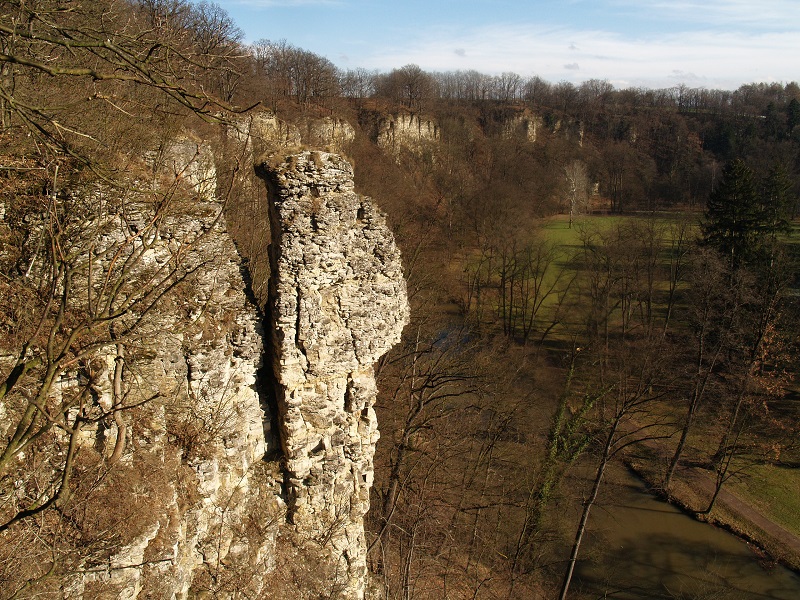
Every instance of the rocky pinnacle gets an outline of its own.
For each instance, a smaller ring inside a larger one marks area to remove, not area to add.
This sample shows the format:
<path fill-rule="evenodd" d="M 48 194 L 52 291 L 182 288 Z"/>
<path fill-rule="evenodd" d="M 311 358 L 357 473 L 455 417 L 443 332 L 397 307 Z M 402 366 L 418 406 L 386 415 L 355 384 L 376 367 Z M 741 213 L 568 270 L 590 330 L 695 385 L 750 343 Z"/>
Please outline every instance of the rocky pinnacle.
<path fill-rule="evenodd" d="M 354 193 L 352 166 L 338 155 L 320 152 L 305 152 L 290 156 L 281 164 L 264 164 L 262 170 L 270 191 L 271 260 L 270 305 L 272 357 L 286 471 L 289 517 L 297 532 L 323 550 L 344 598 L 364 598 L 367 572 L 363 518 L 369 507 L 369 491 L 373 481 L 373 454 L 379 434 L 373 405 L 377 394 L 373 366 L 398 340 L 410 314 L 399 252 L 384 217 L 369 199 Z"/>

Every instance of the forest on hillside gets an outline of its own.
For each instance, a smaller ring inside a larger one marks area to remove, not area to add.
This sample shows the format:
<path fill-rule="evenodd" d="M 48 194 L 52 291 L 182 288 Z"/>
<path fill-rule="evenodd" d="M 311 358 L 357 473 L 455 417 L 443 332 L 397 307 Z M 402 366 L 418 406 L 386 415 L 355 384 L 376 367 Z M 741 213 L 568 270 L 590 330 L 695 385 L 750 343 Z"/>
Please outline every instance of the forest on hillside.
<path fill-rule="evenodd" d="M 751 83 L 731 91 L 678 86 L 667 89 L 617 89 L 605 81 L 551 82 L 510 73 L 428 72 L 409 64 L 387 72 L 339 69 L 327 59 L 281 40 L 245 44 L 240 30 L 218 4 L 183 0 L 9 1 L 0 6 L 0 330 L 6 340 L 0 394 L 21 406 L 19 420 L 3 441 L 0 474 L 5 484 L 20 476 L 14 460 L 55 423 L 41 408 L 59 375 L 98 346 L 140 336 L 131 322 L 132 306 L 154 307 L 188 276 L 180 262 L 155 276 L 152 290 L 130 291 L 124 264 L 94 302 L 89 325 L 65 310 L 73 275 L 69 262 L 95 248 L 85 225 L 95 210 L 116 211 L 112 205 L 61 193 L 65 188 L 113 190 L 119 197 L 140 192 L 141 180 L 154 180 L 141 222 L 153 224 L 187 204 L 177 187 L 158 179 L 143 157 L 185 130 L 223 148 L 219 133 L 243 116 L 264 110 L 301 129 L 309 118 L 338 118 L 352 125 L 356 135 L 344 154 L 355 165 L 356 191 L 371 196 L 386 213 L 402 252 L 413 314 L 402 343 L 378 363 L 380 441 L 368 528 L 370 570 L 387 599 L 573 597 L 569 581 L 612 463 L 635 463 L 660 494 L 713 521 L 719 490 L 759 477 L 776 468 L 795 481 L 800 460 L 796 376 L 799 244 L 793 235 L 800 203 L 800 85 Z M 266 192 L 262 184 L 237 187 L 240 174 L 253 169 L 232 157 L 217 169 L 227 225 L 249 270 L 255 300 L 264 308 L 268 270 Z M 56 511 L 87 527 L 107 523 L 70 505 L 69 467 L 60 465 L 60 479 L 32 491 L 25 509 L 4 514 L 0 532 Z M 434 133 L 390 149 L 377 143 L 384 125 L 402 119 Z M 0 573 L 23 598 L 44 575 L 21 575 L 18 557 L 0 548 Z M 681 476 L 682 464 L 703 468 L 713 485 L 710 495 L 692 496 Z M 25 534 L 55 555 L 57 545 L 32 525 Z M 800 567 L 800 558 L 766 547 L 775 557 Z M 122 296 L 133 298 L 117 313 L 107 310 Z M 46 271 L 35 288 L 29 275 L 35 267 Z M 77 437 L 78 421 L 63 430 Z M 87 544 L 105 544 L 86 533 Z"/>

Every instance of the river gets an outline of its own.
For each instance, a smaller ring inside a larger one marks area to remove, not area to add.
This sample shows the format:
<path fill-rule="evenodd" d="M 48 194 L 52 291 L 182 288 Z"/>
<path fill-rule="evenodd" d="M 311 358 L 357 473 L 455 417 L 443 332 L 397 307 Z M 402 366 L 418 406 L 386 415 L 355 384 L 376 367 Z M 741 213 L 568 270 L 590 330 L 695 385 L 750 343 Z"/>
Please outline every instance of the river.
<path fill-rule="evenodd" d="M 589 526 L 589 535 L 576 571 L 571 597 L 585 599 L 613 598 L 619 600 L 669 599 L 694 600 L 743 600 L 776 599 L 797 600 L 800 596 L 800 576 L 781 566 L 768 566 L 741 540 L 724 531 L 697 521 L 648 493 L 643 482 L 631 473 L 620 468 L 606 488 L 604 504 L 594 507 Z"/>

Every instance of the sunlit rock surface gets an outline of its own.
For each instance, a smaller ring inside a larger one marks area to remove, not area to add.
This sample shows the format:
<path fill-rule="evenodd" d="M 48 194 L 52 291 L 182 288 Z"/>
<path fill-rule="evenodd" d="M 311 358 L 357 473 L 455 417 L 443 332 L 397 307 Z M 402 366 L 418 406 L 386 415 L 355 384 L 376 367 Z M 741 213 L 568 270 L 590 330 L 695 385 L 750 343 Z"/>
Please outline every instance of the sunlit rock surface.
<path fill-rule="evenodd" d="M 272 361 L 275 374 L 277 399 L 288 480 L 287 499 L 290 519 L 300 536 L 317 543 L 333 570 L 327 577 L 339 579 L 345 598 L 363 598 L 367 574 L 363 518 L 369 507 L 369 491 L 373 481 L 373 454 L 379 434 L 373 406 L 376 394 L 373 364 L 399 339 L 409 311 L 399 252 L 383 216 L 368 199 L 354 193 L 352 167 L 338 155 L 319 152 L 305 152 L 262 167 L 270 192 L 270 219 L 272 232 L 270 293 Z"/>
<path fill-rule="evenodd" d="M 411 113 L 399 113 L 382 118 L 378 126 L 377 139 L 377 145 L 396 157 L 403 151 L 407 151 L 417 154 L 421 154 L 428 150 L 433 150 L 440 137 L 439 125 L 433 120 Z"/>

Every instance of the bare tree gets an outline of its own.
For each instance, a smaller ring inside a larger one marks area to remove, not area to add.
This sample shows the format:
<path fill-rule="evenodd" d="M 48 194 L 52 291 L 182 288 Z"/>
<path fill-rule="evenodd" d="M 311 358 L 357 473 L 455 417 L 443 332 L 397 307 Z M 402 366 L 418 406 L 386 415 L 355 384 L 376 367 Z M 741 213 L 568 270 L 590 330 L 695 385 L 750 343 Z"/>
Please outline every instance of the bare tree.
<path fill-rule="evenodd" d="M 284 40 L 273 42 L 266 40 L 260 40 L 251 47 L 251 54 L 255 59 L 258 71 L 265 79 L 271 107 L 276 110 L 278 100 L 289 97 L 306 108 L 313 103 L 323 104 L 341 93 L 339 71 L 328 59 L 291 45 Z"/>
<path fill-rule="evenodd" d="M 597 420 L 592 432 L 598 457 L 590 490 L 584 501 L 559 597 L 560 600 L 567 598 L 581 546 L 587 527 L 591 511 L 595 504 L 608 466 L 612 460 L 626 448 L 649 439 L 657 439 L 665 437 L 659 430 L 660 419 L 652 409 L 656 401 L 671 393 L 671 378 L 667 375 L 668 367 L 662 359 L 663 345 L 659 339 L 645 340 L 634 343 L 630 341 L 610 352 L 602 350 L 594 367 L 598 372 L 598 379 L 592 386 Z"/>
<path fill-rule="evenodd" d="M 497 274 L 500 297 L 499 307 L 504 333 L 511 338 L 519 337 L 523 344 L 527 343 L 534 333 L 538 334 L 539 341 L 543 342 L 548 335 L 561 321 L 564 303 L 575 279 L 566 266 L 559 248 L 543 240 L 535 240 L 518 247 L 512 238 L 511 244 L 501 244 L 497 251 Z"/>
<path fill-rule="evenodd" d="M 567 203 L 569 214 L 569 227 L 572 227 L 574 215 L 583 213 L 588 211 L 589 184 L 588 171 L 585 164 L 578 160 L 573 160 L 564 167 L 564 174 L 565 178 Z"/>
<path fill-rule="evenodd" d="M 704 513 L 711 512 L 721 489 L 734 473 L 732 466 L 735 459 L 740 458 L 747 430 L 760 406 L 765 407 L 770 398 L 783 393 L 787 383 L 786 374 L 780 364 L 786 341 L 784 330 L 779 325 L 785 305 L 784 292 L 788 280 L 783 261 L 779 257 L 759 276 L 751 280 L 749 273 L 734 272 L 731 282 L 744 288 L 743 308 L 736 331 L 737 343 L 727 383 L 732 391 L 723 433 L 717 449 L 712 458 L 716 479 L 715 490 Z"/>
<path fill-rule="evenodd" d="M 376 92 L 380 95 L 390 98 L 416 112 L 423 112 L 431 98 L 435 97 L 435 79 L 416 65 L 410 64 L 399 69 L 395 69 L 388 74 L 379 78 L 376 85 Z"/>
<path fill-rule="evenodd" d="M 422 339 L 422 331 L 418 326 L 414 338 L 407 340 L 406 351 L 389 359 L 381 369 L 381 373 L 393 373 L 397 380 L 385 388 L 392 390 L 392 404 L 406 406 L 406 412 L 400 416 L 390 459 L 389 473 L 381 495 L 381 524 L 379 533 L 370 548 L 380 542 L 388 532 L 402 490 L 415 462 L 414 451 L 419 436 L 463 408 L 460 402 L 456 403 L 456 399 L 469 401 L 478 391 L 478 377 L 471 369 L 467 357 L 454 341 L 434 343 Z M 399 371 L 389 367 L 399 367 Z"/>
<path fill-rule="evenodd" d="M 569 467 L 585 452 L 591 441 L 591 437 L 587 429 L 588 418 L 595 404 L 605 391 L 585 391 L 576 402 L 573 396 L 572 383 L 575 375 L 576 361 L 582 349 L 575 346 L 572 351 L 563 389 L 552 417 L 542 463 L 526 494 L 524 502 L 524 515 L 520 526 L 511 561 L 512 587 L 514 582 L 513 576 L 518 572 L 525 572 L 534 568 L 537 538 L 541 531 L 547 509 Z"/>
<path fill-rule="evenodd" d="M 714 370 L 723 359 L 734 341 L 732 330 L 740 316 L 742 300 L 740 292 L 728 285 L 729 280 L 723 263 L 714 252 L 701 252 L 694 259 L 690 276 L 689 309 L 689 320 L 693 333 L 692 337 L 694 342 L 688 399 L 688 408 L 679 440 L 663 481 L 663 487 L 668 493 L 671 482 L 684 450 L 698 411 L 709 389 L 714 383 Z"/>
<path fill-rule="evenodd" d="M 495 95 L 496 99 L 505 102 L 513 102 L 519 98 L 522 88 L 522 80 L 518 74 L 511 72 L 505 72 L 495 78 L 497 91 Z"/>
<path fill-rule="evenodd" d="M 340 87 L 344 96 L 357 99 L 362 99 L 371 97 L 375 92 L 375 83 L 379 73 L 361 68 L 355 69 L 349 69 L 341 74 L 340 79 Z"/>
<path fill-rule="evenodd" d="M 539 106 L 550 100 L 550 96 L 552 93 L 552 85 L 537 76 L 534 76 L 525 83 L 525 100 L 535 107 Z"/>

